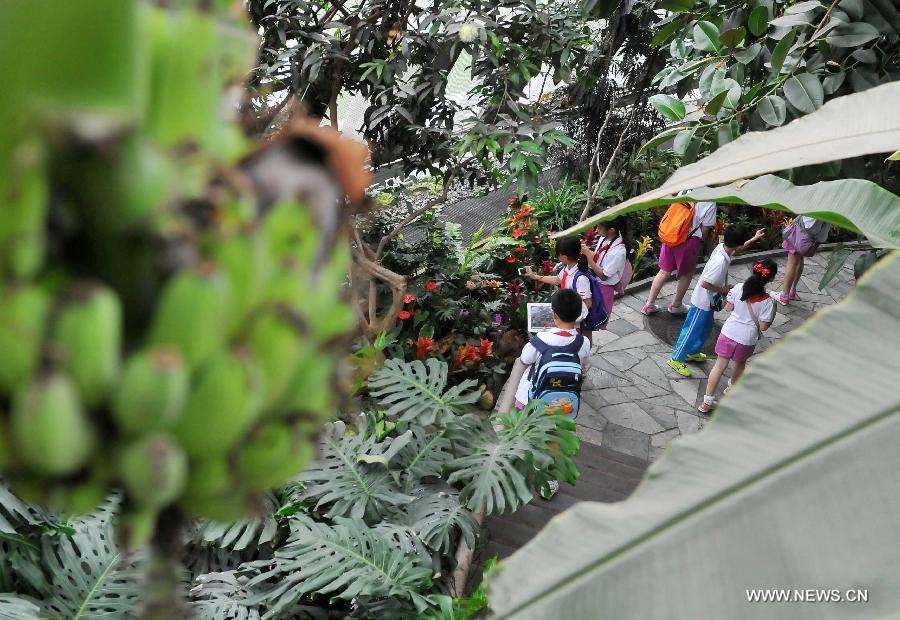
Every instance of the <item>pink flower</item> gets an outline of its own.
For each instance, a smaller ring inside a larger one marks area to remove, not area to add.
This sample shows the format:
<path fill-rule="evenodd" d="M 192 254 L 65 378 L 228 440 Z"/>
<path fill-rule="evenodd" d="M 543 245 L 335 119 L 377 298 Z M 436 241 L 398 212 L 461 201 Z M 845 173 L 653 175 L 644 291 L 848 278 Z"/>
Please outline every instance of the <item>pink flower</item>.
<path fill-rule="evenodd" d="M 398 316 L 402 320 L 406 320 L 412 317 L 414 312 L 405 310 L 400 312 Z"/>
<path fill-rule="evenodd" d="M 415 301 L 415 297 L 411 294 L 406 294 L 404 298 L 404 303 L 409 304 Z"/>

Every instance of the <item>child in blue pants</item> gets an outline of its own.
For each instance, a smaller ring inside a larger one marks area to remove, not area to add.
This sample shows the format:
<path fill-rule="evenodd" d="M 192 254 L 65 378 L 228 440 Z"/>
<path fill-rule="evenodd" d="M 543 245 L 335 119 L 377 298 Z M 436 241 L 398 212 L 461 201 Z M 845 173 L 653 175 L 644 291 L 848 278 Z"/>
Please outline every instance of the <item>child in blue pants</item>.
<path fill-rule="evenodd" d="M 758 230 L 753 237 L 746 241 L 746 232 L 740 224 L 732 224 L 727 227 L 724 233 L 724 243 L 720 243 L 715 249 L 707 262 L 691 295 L 691 306 L 687 314 L 679 337 L 668 363 L 671 368 L 684 377 L 689 377 L 693 374 L 684 362 L 705 362 L 706 355 L 699 351 L 711 332 L 714 322 L 715 311 L 712 307 L 712 298 L 717 294 L 725 296 L 730 288 L 726 284 L 728 271 L 733 255 L 737 252 L 745 250 L 765 234 L 763 229 Z"/>

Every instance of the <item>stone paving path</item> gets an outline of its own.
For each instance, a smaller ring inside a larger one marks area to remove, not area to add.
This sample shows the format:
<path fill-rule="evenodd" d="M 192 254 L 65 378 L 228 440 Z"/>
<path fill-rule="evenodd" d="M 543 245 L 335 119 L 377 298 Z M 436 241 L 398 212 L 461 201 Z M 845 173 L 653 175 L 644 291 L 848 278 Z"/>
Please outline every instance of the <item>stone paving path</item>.
<path fill-rule="evenodd" d="M 594 334 L 592 354 L 585 378 L 581 410 L 578 419 L 578 431 L 582 441 L 599 445 L 648 461 L 654 460 L 672 440 L 682 435 L 699 431 L 709 417 L 697 412 L 696 408 L 705 392 L 707 372 L 712 368 L 714 356 L 704 364 L 692 364 L 693 378 L 683 378 L 666 365 L 673 347 L 661 341 L 649 330 L 646 318 L 640 312 L 647 295 L 647 289 L 616 299 L 608 330 Z M 830 253 L 824 252 L 808 260 L 798 290 L 801 299 L 785 307 L 778 305 L 775 321 L 757 347 L 756 355 L 772 346 L 779 339 L 805 321 L 818 310 L 844 298 L 853 286 L 852 255 L 843 269 L 824 291 L 818 291 L 818 284 L 824 272 Z M 730 267 L 729 283 L 743 282 L 750 274 L 751 262 L 743 262 Z M 675 288 L 673 280 L 664 287 L 658 303 L 662 309 L 667 306 Z M 776 257 L 780 274 L 768 289 L 780 291 L 786 257 Z M 717 314 L 717 322 L 720 326 L 728 316 L 724 311 Z M 718 388 L 723 390 L 727 382 L 723 380 Z"/>

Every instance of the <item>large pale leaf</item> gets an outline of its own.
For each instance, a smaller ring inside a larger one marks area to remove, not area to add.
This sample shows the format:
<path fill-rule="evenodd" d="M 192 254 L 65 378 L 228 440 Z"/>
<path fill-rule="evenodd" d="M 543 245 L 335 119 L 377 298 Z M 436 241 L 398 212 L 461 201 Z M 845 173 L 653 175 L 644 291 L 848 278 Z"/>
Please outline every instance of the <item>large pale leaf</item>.
<path fill-rule="evenodd" d="M 272 541 L 277 531 L 278 524 L 273 515 L 277 508 L 274 496 L 266 494 L 264 502 L 264 508 L 261 512 L 263 516 L 232 523 L 223 523 L 204 521 L 199 524 L 197 535 L 202 545 L 213 545 L 230 550 L 238 551 L 243 550 L 251 546 L 258 546 Z"/>
<path fill-rule="evenodd" d="M 786 169 L 876 153 L 895 151 L 900 143 L 900 98 L 900 82 L 892 82 L 858 93 L 833 99 L 816 111 L 779 128 L 746 134 L 696 163 L 682 167 L 658 188 L 614 206 L 557 235 L 562 236 L 573 234 L 627 211 L 632 207 L 688 189 L 716 185 Z"/>
<path fill-rule="evenodd" d="M 0 620 L 38 620 L 42 617 L 40 612 L 40 608 L 34 603 L 30 601 L 13 594 L 0 594 Z"/>
<path fill-rule="evenodd" d="M 817 313 L 812 320 L 752 363 L 731 394 L 723 400 L 711 424 L 700 433 L 676 441 L 651 468 L 632 498 L 619 504 L 582 503 L 556 518 L 531 542 L 507 560 L 490 588 L 490 604 L 499 617 L 534 618 L 833 618 L 837 619 L 895 617 L 900 605 L 896 566 L 900 566 L 900 496 L 896 474 L 900 469 L 900 394 L 895 383 L 900 375 L 900 356 L 890 336 L 900 333 L 900 251 L 872 269 L 843 303 Z M 749 604 L 747 588 L 823 588 L 868 588 L 867 604 Z"/>

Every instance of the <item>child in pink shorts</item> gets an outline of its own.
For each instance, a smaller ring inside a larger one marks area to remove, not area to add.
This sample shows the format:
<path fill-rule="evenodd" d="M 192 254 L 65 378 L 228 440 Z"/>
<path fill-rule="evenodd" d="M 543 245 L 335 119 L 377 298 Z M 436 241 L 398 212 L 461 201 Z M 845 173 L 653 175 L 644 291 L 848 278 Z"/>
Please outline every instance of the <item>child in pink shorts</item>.
<path fill-rule="evenodd" d="M 715 401 L 714 396 L 718 384 L 730 361 L 734 361 L 735 365 L 729 386 L 724 393 L 729 393 L 731 383 L 736 383 L 744 371 L 747 360 L 753 353 L 761 333 L 770 327 L 776 312 L 775 302 L 766 291 L 766 286 L 776 275 L 777 267 L 773 260 L 766 258 L 753 265 L 751 276 L 745 282 L 734 287 L 728 294 L 725 309 L 732 312 L 723 326 L 715 348 L 717 360 L 709 376 L 703 401 L 697 408 L 702 413 L 709 413 Z"/>

